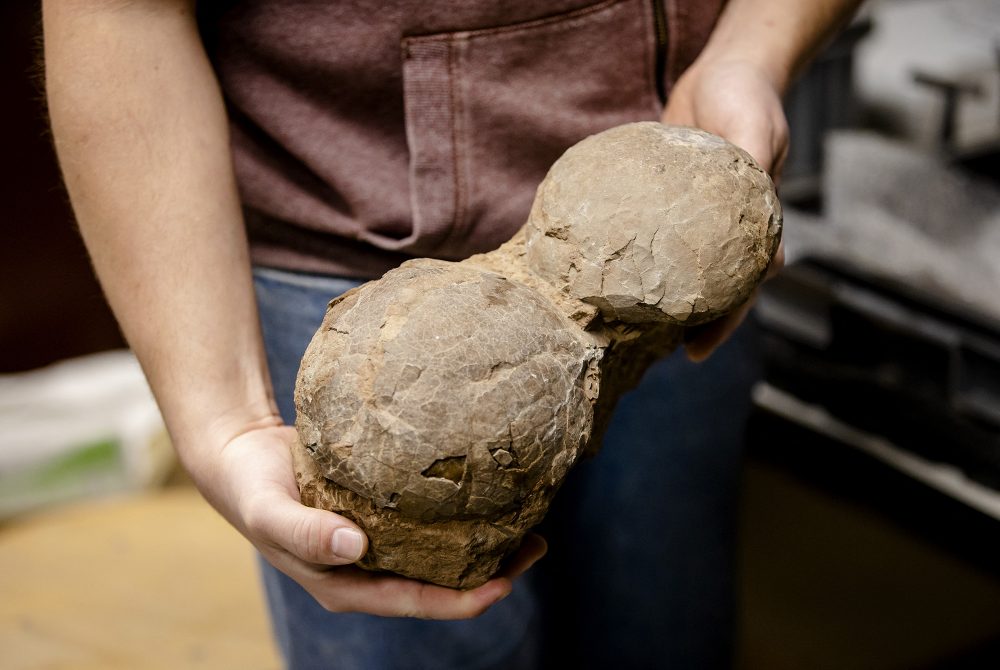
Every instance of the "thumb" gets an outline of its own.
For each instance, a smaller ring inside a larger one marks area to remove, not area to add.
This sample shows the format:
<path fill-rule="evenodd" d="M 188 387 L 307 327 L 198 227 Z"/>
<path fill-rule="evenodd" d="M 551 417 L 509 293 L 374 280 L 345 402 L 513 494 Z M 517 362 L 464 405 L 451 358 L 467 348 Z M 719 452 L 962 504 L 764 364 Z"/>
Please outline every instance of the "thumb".
<path fill-rule="evenodd" d="M 368 544 L 365 534 L 352 522 L 338 514 L 305 506 L 282 490 L 256 494 L 248 504 L 243 518 L 251 539 L 277 546 L 308 563 L 328 565 L 342 565 L 356 562 L 366 553 Z"/>
<path fill-rule="evenodd" d="M 774 153 L 770 145 L 760 133 L 733 133 L 728 139 L 734 144 L 746 151 L 763 170 L 769 174 L 771 174 L 774 167 Z"/>
<path fill-rule="evenodd" d="M 744 120 L 740 126 L 732 129 L 726 136 L 731 142 L 744 149 L 771 178 L 775 186 L 779 185 L 781 175 L 788 152 L 788 125 L 783 113 L 779 112 L 770 117 L 756 120 L 750 119 Z"/>

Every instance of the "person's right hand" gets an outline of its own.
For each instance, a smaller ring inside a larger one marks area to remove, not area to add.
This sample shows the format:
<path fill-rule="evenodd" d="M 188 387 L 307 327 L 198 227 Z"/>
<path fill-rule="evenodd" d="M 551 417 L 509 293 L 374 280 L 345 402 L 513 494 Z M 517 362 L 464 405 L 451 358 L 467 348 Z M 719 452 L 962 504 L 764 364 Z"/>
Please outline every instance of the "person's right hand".
<path fill-rule="evenodd" d="M 228 441 L 208 472 L 189 462 L 188 467 L 205 497 L 253 544 L 270 564 L 296 581 L 327 610 L 337 612 L 363 612 L 377 615 L 434 619 L 463 619 L 477 616 L 510 593 L 513 579 L 525 571 L 546 552 L 545 542 L 537 535 L 527 535 L 521 549 L 499 575 L 477 588 L 465 592 L 384 573 L 374 573 L 350 565 L 364 555 L 368 541 L 356 524 L 337 514 L 301 505 L 294 477 L 290 448 L 297 435 L 289 426 L 269 426 L 249 430 Z"/>

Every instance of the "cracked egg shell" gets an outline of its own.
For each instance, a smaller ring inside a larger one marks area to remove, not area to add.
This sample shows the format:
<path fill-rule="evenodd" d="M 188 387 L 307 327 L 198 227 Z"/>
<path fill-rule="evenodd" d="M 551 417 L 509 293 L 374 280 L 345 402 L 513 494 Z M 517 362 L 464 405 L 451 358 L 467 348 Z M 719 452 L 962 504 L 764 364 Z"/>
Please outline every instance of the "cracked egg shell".
<path fill-rule="evenodd" d="M 777 249 L 781 228 L 781 208 L 770 178 L 745 151 L 719 137 L 697 129 L 641 122 L 616 127 L 588 138 L 566 151 L 550 170 L 538 190 L 526 228 L 528 262 L 533 271 L 570 296 L 598 306 L 606 319 L 634 323 L 661 321 L 689 326 L 715 319 L 748 299 Z"/>
<path fill-rule="evenodd" d="M 586 372 L 595 354 L 580 342 L 577 329 L 530 288 L 491 272 L 452 263 L 422 259 L 411 262 L 334 300 L 304 356 L 296 386 L 297 428 L 302 442 L 325 477 L 376 505 L 422 521 L 487 518 L 517 513 L 528 497 L 538 497 L 545 488 L 558 486 L 589 434 L 593 413 L 586 386 Z"/>

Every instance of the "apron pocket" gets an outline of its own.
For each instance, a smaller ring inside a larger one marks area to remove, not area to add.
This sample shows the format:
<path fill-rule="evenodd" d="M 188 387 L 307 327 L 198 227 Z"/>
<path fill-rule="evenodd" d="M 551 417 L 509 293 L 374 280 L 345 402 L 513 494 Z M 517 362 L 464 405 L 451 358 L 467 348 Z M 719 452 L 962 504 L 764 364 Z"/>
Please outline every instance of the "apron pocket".
<path fill-rule="evenodd" d="M 652 4 L 649 0 L 609 0 L 588 7 L 538 20 L 494 28 L 409 37 L 403 40 L 403 73 L 407 139 L 410 156 L 409 174 L 414 233 L 407 251 L 453 259 L 492 249 L 511 237 L 525 221 L 536 188 L 550 166 L 566 148 L 590 134 L 631 121 L 658 119 L 662 109 L 655 80 L 656 42 Z"/>

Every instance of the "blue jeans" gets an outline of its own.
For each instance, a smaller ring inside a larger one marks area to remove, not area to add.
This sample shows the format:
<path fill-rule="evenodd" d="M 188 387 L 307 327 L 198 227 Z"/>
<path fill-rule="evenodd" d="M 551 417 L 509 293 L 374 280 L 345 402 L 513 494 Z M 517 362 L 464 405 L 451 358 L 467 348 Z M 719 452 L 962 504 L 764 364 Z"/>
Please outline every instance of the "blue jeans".
<path fill-rule="evenodd" d="M 745 326 L 706 362 L 695 366 L 680 353 L 658 363 L 647 372 L 640 387 L 621 400 L 598 456 L 575 467 L 539 531 L 549 542 L 549 554 L 515 585 L 514 593 L 474 620 L 451 622 L 385 618 L 361 614 L 333 614 L 324 610 L 292 580 L 263 562 L 263 575 L 276 639 L 290 669 L 335 668 L 349 670 L 524 669 L 568 666 L 576 668 L 726 668 L 733 663 L 736 506 L 743 426 L 749 409 L 749 390 L 758 373 L 754 329 Z M 280 410 L 286 422 L 294 420 L 292 394 L 299 361 L 331 298 L 361 283 L 354 280 L 256 269 L 255 281 L 268 360 Z"/>

